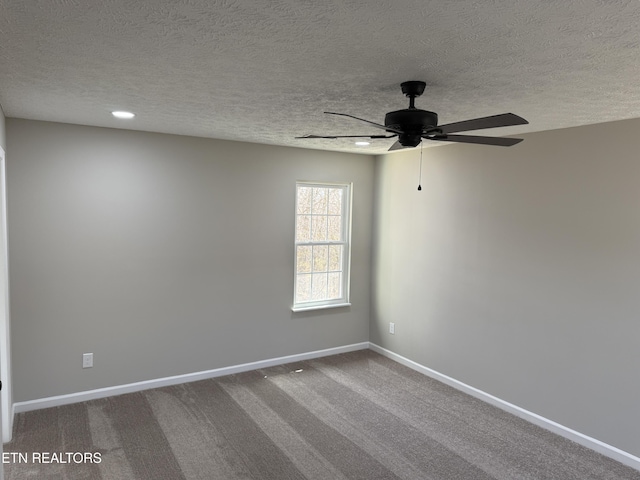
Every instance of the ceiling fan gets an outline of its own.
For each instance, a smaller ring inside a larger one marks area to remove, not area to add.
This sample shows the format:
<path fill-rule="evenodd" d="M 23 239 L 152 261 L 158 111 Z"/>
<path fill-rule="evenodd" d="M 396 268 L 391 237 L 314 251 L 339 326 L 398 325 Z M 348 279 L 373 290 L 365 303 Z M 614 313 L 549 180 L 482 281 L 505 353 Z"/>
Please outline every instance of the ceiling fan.
<path fill-rule="evenodd" d="M 452 135 L 453 133 L 491 128 L 528 124 L 528 121 L 512 113 L 508 113 L 462 121 L 438 126 L 438 117 L 436 113 L 416 108 L 414 99 L 424 92 L 427 83 L 420 81 L 408 81 L 401 84 L 402 92 L 409 98 L 410 103 L 408 108 L 387 113 L 385 117 L 384 125 L 360 118 L 349 114 L 333 112 L 323 112 L 327 114 L 349 117 L 390 133 L 392 135 L 334 135 L 330 136 L 316 135 L 307 135 L 295 138 L 302 139 L 369 138 L 374 139 L 399 137 L 397 141 L 389 148 L 390 151 L 418 146 L 423 139 L 441 141 L 489 145 L 502 146 L 512 146 L 522 141 L 522 139 L 512 138 L 463 135 Z"/>

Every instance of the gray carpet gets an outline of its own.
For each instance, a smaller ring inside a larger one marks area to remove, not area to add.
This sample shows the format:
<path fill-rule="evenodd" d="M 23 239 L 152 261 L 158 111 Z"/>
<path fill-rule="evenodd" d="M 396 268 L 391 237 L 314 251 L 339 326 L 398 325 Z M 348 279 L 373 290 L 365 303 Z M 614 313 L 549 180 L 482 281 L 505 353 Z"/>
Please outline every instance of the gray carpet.
<path fill-rule="evenodd" d="M 347 479 L 376 480 L 516 480 L 586 480 L 591 479 L 640 480 L 640 472 L 634 470 L 486 404 L 368 350 L 288 365 L 21 414 L 16 416 L 14 439 L 4 450 L 28 457 L 28 462 L 5 464 L 5 480 L 115 480 L 278 479 L 340 480 Z M 58 452 L 67 463 L 33 463 L 33 452 Z M 101 463 L 74 462 L 73 452 L 85 453 Z"/>

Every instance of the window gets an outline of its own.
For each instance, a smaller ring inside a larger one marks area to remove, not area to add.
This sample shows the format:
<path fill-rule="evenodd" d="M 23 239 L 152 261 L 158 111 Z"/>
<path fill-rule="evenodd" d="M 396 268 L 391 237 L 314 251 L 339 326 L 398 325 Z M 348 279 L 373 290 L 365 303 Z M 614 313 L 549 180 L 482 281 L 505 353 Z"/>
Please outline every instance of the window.
<path fill-rule="evenodd" d="M 349 290 L 351 188 L 351 184 L 326 184 L 298 182 L 296 188 L 295 249 L 295 270 L 294 311 L 320 308 L 324 308 L 349 305 Z"/>

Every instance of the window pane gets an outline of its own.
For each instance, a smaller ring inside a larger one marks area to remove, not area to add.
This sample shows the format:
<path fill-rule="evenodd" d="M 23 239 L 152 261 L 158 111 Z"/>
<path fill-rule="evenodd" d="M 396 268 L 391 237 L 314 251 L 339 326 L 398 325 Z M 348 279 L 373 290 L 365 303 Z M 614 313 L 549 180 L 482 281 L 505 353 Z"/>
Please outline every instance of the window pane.
<path fill-rule="evenodd" d="M 310 214 L 311 212 L 312 187 L 304 187 L 300 186 L 297 190 L 297 214 Z"/>
<path fill-rule="evenodd" d="M 342 295 L 341 289 L 342 283 L 342 273 L 328 273 L 328 299 L 333 299 L 340 298 Z"/>
<path fill-rule="evenodd" d="M 328 229 L 327 236 L 328 240 L 333 241 L 341 241 L 341 230 L 342 218 L 339 216 L 328 216 Z"/>
<path fill-rule="evenodd" d="M 321 308 L 348 302 L 348 277 L 350 230 L 350 213 L 351 189 L 350 185 L 300 182 L 296 184 L 295 251 L 296 270 L 295 268 L 294 310 L 309 308 Z"/>
<path fill-rule="evenodd" d="M 319 241 L 327 241 L 327 217 L 323 215 L 321 216 L 317 216 L 313 215 L 312 218 L 312 241 L 316 242 Z"/>
<path fill-rule="evenodd" d="M 301 242 L 308 242 L 311 238 L 311 215 L 297 215 L 296 234 L 296 241 Z"/>
<path fill-rule="evenodd" d="M 327 213 L 327 202 L 328 204 L 327 194 L 328 188 L 313 188 L 312 209 L 312 214 L 323 215 Z"/>
<path fill-rule="evenodd" d="M 328 245 L 320 245 L 318 246 L 313 246 L 313 272 L 326 272 L 328 267 Z"/>
<path fill-rule="evenodd" d="M 331 215 L 342 215 L 342 204 L 343 188 L 330 188 L 328 196 L 328 213 Z"/>
<path fill-rule="evenodd" d="M 296 275 L 296 298 L 295 300 L 297 303 L 302 302 L 307 302 L 311 300 L 311 275 L 307 274 L 301 275 Z"/>
<path fill-rule="evenodd" d="M 312 279 L 311 296 L 313 301 L 323 300 L 327 299 L 327 273 L 315 274 L 315 273 L 311 275 Z"/>
<path fill-rule="evenodd" d="M 310 273 L 312 270 L 312 246 L 297 246 L 297 273 Z"/>
<path fill-rule="evenodd" d="M 330 245 L 329 248 L 329 262 L 328 271 L 342 271 L 342 253 L 343 245 Z"/>

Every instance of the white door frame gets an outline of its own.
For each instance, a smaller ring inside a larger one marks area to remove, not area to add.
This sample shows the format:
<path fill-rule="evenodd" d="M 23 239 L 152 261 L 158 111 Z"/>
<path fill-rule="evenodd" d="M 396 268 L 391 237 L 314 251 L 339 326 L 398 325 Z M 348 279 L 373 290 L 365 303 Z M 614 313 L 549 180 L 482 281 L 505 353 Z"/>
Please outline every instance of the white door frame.
<path fill-rule="evenodd" d="M 2 382 L 2 389 L 0 393 L 0 413 L 2 429 L 1 434 L 3 443 L 11 441 L 13 419 L 11 414 L 12 398 L 11 392 L 10 343 L 9 287 L 8 262 L 7 226 L 6 205 L 6 179 L 5 150 L 0 146 L 0 378 Z"/>

